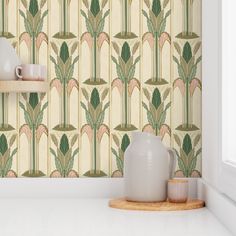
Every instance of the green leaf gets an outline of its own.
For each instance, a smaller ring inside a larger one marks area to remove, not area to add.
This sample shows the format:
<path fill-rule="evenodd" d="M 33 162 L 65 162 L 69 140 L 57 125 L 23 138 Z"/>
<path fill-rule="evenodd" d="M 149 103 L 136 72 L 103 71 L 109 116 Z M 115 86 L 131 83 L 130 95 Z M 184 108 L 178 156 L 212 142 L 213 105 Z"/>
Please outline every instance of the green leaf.
<path fill-rule="evenodd" d="M 86 89 L 84 88 L 81 89 L 82 93 L 87 101 L 89 100 L 89 95 Z"/>
<path fill-rule="evenodd" d="M 24 105 L 20 102 L 19 103 L 20 107 L 24 110 L 24 115 L 25 121 L 29 126 L 30 129 L 32 129 L 32 119 L 29 114 L 26 110 Z"/>
<path fill-rule="evenodd" d="M 71 48 L 71 55 L 73 55 L 73 54 L 77 48 L 78 46 L 78 42 L 74 42 Z"/>
<path fill-rule="evenodd" d="M 147 88 L 143 88 L 143 92 L 144 94 L 148 101 L 149 99 L 150 101 L 150 94 Z"/>
<path fill-rule="evenodd" d="M 181 146 L 181 142 L 179 136 L 176 134 L 172 135 L 174 136 L 174 139 L 176 143 L 177 143 L 179 147 Z"/>
<path fill-rule="evenodd" d="M 152 96 L 152 103 L 156 109 L 160 106 L 161 102 L 161 96 L 159 91 L 158 88 L 155 88 L 155 89 Z"/>
<path fill-rule="evenodd" d="M 118 170 L 123 174 L 123 165 L 124 165 L 122 160 L 120 158 L 116 158 L 116 162 Z"/>
<path fill-rule="evenodd" d="M 181 50 L 180 45 L 176 42 L 174 42 L 174 46 L 179 55 L 181 55 Z"/>
<path fill-rule="evenodd" d="M 191 176 L 192 171 L 196 168 L 197 160 L 197 158 L 192 158 L 189 165 L 188 171 Z"/>
<path fill-rule="evenodd" d="M 69 57 L 69 52 L 68 47 L 66 42 L 63 42 L 61 47 L 60 50 L 60 57 L 64 64 L 66 63 L 66 62 Z"/>
<path fill-rule="evenodd" d="M 103 9 L 106 5 L 108 1 L 109 0 L 102 0 L 102 7 Z"/>
<path fill-rule="evenodd" d="M 164 8 L 168 5 L 169 1 L 170 0 L 164 0 L 163 4 L 163 8 Z"/>
<path fill-rule="evenodd" d="M 78 136 L 76 133 L 71 139 L 70 144 L 72 148 L 76 142 L 78 138 Z"/>
<path fill-rule="evenodd" d="M 163 100 L 164 102 L 170 93 L 171 89 L 172 88 L 167 88 L 164 93 L 163 96 Z"/>
<path fill-rule="evenodd" d="M 79 152 L 79 148 L 76 148 L 73 153 L 72 155 L 72 159 L 74 159 L 75 155 L 77 155 Z"/>
<path fill-rule="evenodd" d="M 195 65 L 196 65 L 202 60 L 202 56 L 201 56 L 197 58 Z"/>
<path fill-rule="evenodd" d="M 123 152 L 124 153 L 129 145 L 130 144 L 130 140 L 128 135 L 126 134 L 125 134 L 122 139 L 121 148 L 121 149 Z"/>
<path fill-rule="evenodd" d="M 126 42 L 125 42 L 122 47 L 121 57 L 126 64 L 129 59 L 131 55 L 129 44 Z"/>
<path fill-rule="evenodd" d="M 152 127 L 154 130 L 156 127 L 156 123 L 152 113 L 148 110 L 147 111 L 147 118 L 149 123 Z"/>
<path fill-rule="evenodd" d="M 150 8 L 150 0 L 144 0 L 145 4 L 146 4 L 147 8 Z"/>
<path fill-rule="evenodd" d="M 45 18 L 48 13 L 48 10 L 46 10 L 43 14 L 38 25 L 36 29 L 36 33 L 38 37 L 38 34 L 42 31 L 44 18 Z"/>
<path fill-rule="evenodd" d="M 194 47 L 194 51 L 193 49 L 194 55 L 198 52 L 198 51 L 201 45 L 201 42 L 200 42 L 196 43 L 196 45 Z"/>
<path fill-rule="evenodd" d="M 99 23 L 97 29 L 97 34 L 99 34 L 103 31 L 105 23 L 105 19 L 103 18 Z"/>
<path fill-rule="evenodd" d="M 65 169 L 65 177 L 67 177 L 69 173 L 72 169 L 74 164 L 74 158 L 70 158 L 67 165 Z"/>
<path fill-rule="evenodd" d="M 25 19 L 26 19 L 25 13 L 20 9 L 19 12 L 21 16 Z"/>
<path fill-rule="evenodd" d="M 198 155 L 202 152 L 202 148 L 201 148 L 197 150 L 195 157 L 197 158 Z"/>
<path fill-rule="evenodd" d="M 10 139 L 9 146 L 11 147 L 14 143 L 17 137 L 17 134 L 16 134 L 12 135 L 12 137 Z"/>
<path fill-rule="evenodd" d="M 8 148 L 7 138 L 6 138 L 5 134 L 2 134 L 0 137 L 0 152 L 3 156 L 4 155 Z"/>
<path fill-rule="evenodd" d="M 186 167 L 184 162 L 182 158 L 178 158 L 178 164 L 179 168 L 183 173 L 185 177 L 189 177 L 186 175 L 188 175 L 187 172 L 187 167 Z"/>
<path fill-rule="evenodd" d="M 58 141 L 55 134 L 51 134 L 51 138 L 53 142 L 56 147 L 58 146 Z"/>
<path fill-rule="evenodd" d="M 189 42 L 186 42 L 183 49 L 183 57 L 187 64 L 191 59 L 192 57 L 192 50 L 190 45 Z"/>
<path fill-rule="evenodd" d="M 132 50 L 132 54 L 134 55 L 138 49 L 139 48 L 139 44 L 141 43 L 137 42 L 136 42 L 133 47 Z"/>
<path fill-rule="evenodd" d="M 93 0 L 91 1 L 90 10 L 94 17 L 96 17 L 96 16 L 100 11 L 100 7 L 99 0 Z"/>
<path fill-rule="evenodd" d="M 189 154 L 192 149 L 192 144 L 191 139 L 189 135 L 190 134 L 186 134 L 183 141 L 183 147 L 182 147 L 184 151 L 186 154 L 187 156 Z"/>
<path fill-rule="evenodd" d="M 152 7 L 152 11 L 155 15 L 157 17 L 161 11 L 161 5 L 160 0 L 153 0 Z"/>
<path fill-rule="evenodd" d="M 36 0 L 30 0 L 29 11 L 33 17 L 37 14 L 38 10 L 38 1 Z"/>
<path fill-rule="evenodd" d="M 149 110 L 147 106 L 143 101 L 142 104 L 145 110 L 148 111 Z"/>
<path fill-rule="evenodd" d="M 21 2 L 26 9 L 27 9 L 28 4 L 27 6 L 27 0 L 21 0 Z"/>
<path fill-rule="evenodd" d="M 69 144 L 68 139 L 66 135 L 67 134 L 63 134 L 62 138 L 61 136 L 60 145 L 60 151 L 65 155 L 69 149 Z"/>
<path fill-rule="evenodd" d="M 119 139 L 116 134 L 113 134 L 112 136 L 113 140 L 115 143 L 118 148 L 120 146 L 120 142 Z"/>
<path fill-rule="evenodd" d="M 102 124 L 104 120 L 105 116 L 105 111 L 102 111 L 98 116 L 98 117 L 96 121 L 96 126 L 98 130 L 99 128 Z"/>
<path fill-rule="evenodd" d="M 39 102 L 38 94 L 36 93 L 30 93 L 29 102 L 30 106 L 31 104 L 32 109 L 35 109 L 36 105 L 37 106 Z"/>
<path fill-rule="evenodd" d="M 47 1 L 48 0 L 41 0 L 40 4 L 40 8 L 44 8 L 43 7 Z"/>
<path fill-rule="evenodd" d="M 118 44 L 116 42 L 112 42 L 112 45 L 116 53 L 119 55 L 120 51 Z"/>
<path fill-rule="evenodd" d="M 94 109 L 96 109 L 99 104 L 100 104 L 100 99 L 98 90 L 95 88 L 94 88 L 91 94 L 90 101 L 90 102 Z"/>
<path fill-rule="evenodd" d="M 11 154 L 7 159 L 6 164 L 5 164 L 3 172 L 3 176 L 6 176 L 9 170 L 11 169 L 12 165 L 13 158 L 14 156 L 17 152 L 17 148 L 15 148 Z"/>
<path fill-rule="evenodd" d="M 195 137 L 194 142 L 194 147 L 199 143 L 201 136 L 201 134 L 199 134 Z"/>
<path fill-rule="evenodd" d="M 104 88 L 104 92 L 103 90 L 101 97 L 102 101 L 105 99 L 108 94 L 109 90 L 107 87 L 105 90 Z"/>
<path fill-rule="evenodd" d="M 89 8 L 89 5 L 88 0 L 83 0 L 83 2 L 86 8 Z"/>
<path fill-rule="evenodd" d="M 57 45 L 53 42 L 51 42 L 51 46 L 53 50 L 55 53 L 56 54 L 58 54 L 58 49 Z M 54 63 L 52 60 L 52 59 L 50 60 Z M 52 57 L 53 58 L 51 55 L 50 58 Z"/>
<path fill-rule="evenodd" d="M 107 10 L 104 15 L 102 19 L 99 23 L 97 29 L 97 35 L 98 35 L 103 31 L 105 23 L 105 19 L 109 14 L 110 10 Z"/>
<path fill-rule="evenodd" d="M 148 18 L 148 13 L 147 15 L 146 11 L 142 10 L 143 15 L 144 15 L 147 20 L 148 31 L 152 33 L 154 36 L 155 32 L 155 29 L 149 17 Z"/>
<path fill-rule="evenodd" d="M 94 33 L 93 29 L 92 22 L 91 23 L 87 16 L 85 12 L 82 10 L 81 9 L 81 14 L 85 19 L 86 23 L 86 27 L 89 33 L 90 33 L 92 37 L 94 37 Z"/>

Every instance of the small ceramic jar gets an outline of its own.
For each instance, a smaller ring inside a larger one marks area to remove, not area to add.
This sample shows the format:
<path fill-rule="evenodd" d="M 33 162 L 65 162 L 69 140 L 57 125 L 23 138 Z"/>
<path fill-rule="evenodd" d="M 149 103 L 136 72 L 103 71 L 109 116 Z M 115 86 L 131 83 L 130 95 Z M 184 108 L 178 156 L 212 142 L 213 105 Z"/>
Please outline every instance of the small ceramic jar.
<path fill-rule="evenodd" d="M 172 180 L 168 180 L 168 199 L 170 202 L 179 203 L 183 203 L 187 201 L 188 197 L 188 182 L 187 180 L 179 179 L 170 179 Z"/>

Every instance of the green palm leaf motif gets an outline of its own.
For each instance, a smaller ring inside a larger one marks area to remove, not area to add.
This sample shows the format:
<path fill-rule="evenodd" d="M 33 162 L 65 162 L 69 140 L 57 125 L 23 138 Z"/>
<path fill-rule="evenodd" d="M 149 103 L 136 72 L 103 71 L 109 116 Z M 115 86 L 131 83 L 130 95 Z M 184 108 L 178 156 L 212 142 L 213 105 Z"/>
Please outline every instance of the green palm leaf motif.
<path fill-rule="evenodd" d="M 152 7 L 152 11 L 155 15 L 157 17 L 161 11 L 161 5 L 160 0 L 153 0 Z"/>
<path fill-rule="evenodd" d="M 63 136 L 58 140 L 58 138 L 53 134 L 52 133 L 51 138 L 53 142 L 56 147 L 56 151 L 52 148 L 50 148 L 50 153 L 54 156 L 55 162 L 56 170 L 53 171 L 50 176 L 53 177 L 78 177 L 78 173 L 74 170 L 73 169 L 75 156 L 79 153 L 79 148 L 73 148 L 76 143 L 78 139 L 78 134 L 73 135 L 69 142 L 69 137 L 65 134 L 61 135 Z"/>
<path fill-rule="evenodd" d="M 192 50 L 190 45 L 189 42 L 186 42 L 183 49 L 183 58 L 185 59 L 186 63 L 190 63 L 188 62 L 191 60 L 192 56 Z"/>
<path fill-rule="evenodd" d="M 25 101 L 25 105 L 20 101 L 19 105 L 24 112 L 25 124 L 23 124 L 20 128 L 20 134 L 25 134 L 28 140 L 30 147 L 30 157 L 29 170 L 24 173 L 23 175 L 29 177 L 39 177 L 45 175 L 37 168 L 39 167 L 35 164 L 39 162 L 38 157 L 39 159 L 39 144 L 41 136 L 43 133 L 48 134 L 48 130 L 46 126 L 42 123 L 45 109 L 47 108 L 48 104 L 48 102 L 42 104 L 45 94 L 30 93 L 29 95 L 23 94 L 22 95 L 22 96 Z"/>
<path fill-rule="evenodd" d="M 100 145 L 102 138 L 105 133 L 109 135 L 109 130 L 108 126 L 103 123 L 105 118 L 105 112 L 109 106 L 109 101 L 104 106 L 104 101 L 108 94 L 108 89 L 103 90 L 101 96 L 96 88 L 94 88 L 91 93 L 90 98 L 86 90 L 82 90 L 83 93 L 87 102 L 87 106 L 85 103 L 81 102 L 81 106 L 85 111 L 85 113 L 87 124 L 84 125 L 81 130 L 82 134 L 85 132 L 90 139 L 91 153 L 92 158 L 91 167 L 89 171 L 85 173 L 85 176 L 94 177 L 101 177 L 107 175 L 101 170 L 100 163 Z"/>
<path fill-rule="evenodd" d="M 161 95 L 158 89 L 156 88 L 153 93 L 152 99 L 152 103 L 153 105 L 156 109 L 160 106 L 161 102 Z"/>
<path fill-rule="evenodd" d="M 99 0 L 92 0 L 91 3 L 90 10 L 92 13 L 95 18 L 100 11 L 100 7 Z"/>
<path fill-rule="evenodd" d="M 9 144 L 5 134 L 1 134 L 0 139 L 0 177 L 9 177 L 7 176 L 13 177 L 17 177 L 16 173 L 12 170 L 11 171 L 12 166 L 13 158 L 17 152 L 17 148 L 16 148 L 12 151 L 11 149 L 16 139 L 17 134 L 12 135 L 9 141 Z"/>
<path fill-rule="evenodd" d="M 122 47 L 121 56 L 121 57 L 126 64 L 130 58 L 131 55 L 130 48 L 129 44 L 126 42 L 125 42 Z"/>
<path fill-rule="evenodd" d="M 65 155 L 69 149 L 69 144 L 67 136 L 64 134 L 63 135 L 60 142 L 60 148 L 61 152 Z"/>
<path fill-rule="evenodd" d="M 46 1 L 41 1 L 41 3 L 39 7 L 38 0 L 30 0 L 29 7 L 28 7 L 27 3 L 23 0 L 21 0 L 23 5 L 25 9 L 25 12 L 20 9 L 19 12 L 21 16 L 24 20 L 24 24 L 26 32 L 23 32 L 20 36 L 20 41 L 25 41 L 26 44 L 30 53 L 30 59 L 29 61 L 34 64 L 38 63 L 37 59 L 38 61 L 39 48 L 40 48 L 43 41 L 48 42 L 48 38 L 46 34 L 42 32 L 44 20 L 48 13 L 48 10 L 43 11 L 43 9 L 46 3 Z M 37 39 L 38 43 L 36 44 Z M 40 36 L 40 40 L 38 40 L 39 38 Z"/>
<path fill-rule="evenodd" d="M 183 141 L 183 147 L 182 147 L 185 153 L 188 155 L 192 149 L 192 144 L 191 139 L 189 135 L 190 134 L 186 134 Z"/>
<path fill-rule="evenodd" d="M 60 50 L 60 57 L 64 63 L 64 65 L 69 57 L 69 54 L 68 47 L 66 42 L 63 42 L 61 47 Z"/>
<path fill-rule="evenodd" d="M 116 149 L 112 147 L 111 149 L 112 153 L 114 156 L 115 157 L 118 170 L 113 173 L 113 176 L 115 176 L 118 171 L 119 176 L 123 176 L 124 160 L 124 154 L 130 143 L 130 139 L 128 135 L 126 134 L 124 134 L 121 140 L 121 145 L 119 139 L 117 136 L 118 135 L 113 134 L 113 140 L 116 146 Z"/>
<path fill-rule="evenodd" d="M 51 43 L 52 48 L 57 57 L 50 56 L 50 59 L 54 65 L 55 72 L 56 76 L 51 82 L 51 88 L 56 88 L 60 98 L 59 102 L 60 110 L 59 124 L 54 127 L 55 130 L 64 131 L 70 131 L 76 129 L 70 123 L 69 119 L 70 97 L 73 88 L 79 89 L 79 85 L 78 81 L 73 77 L 74 73 L 74 68 L 80 57 L 78 56 L 73 57 L 78 47 L 78 43 L 76 42 L 69 48 L 67 43 L 64 41 L 59 48 L 55 43 Z"/>
<path fill-rule="evenodd" d="M 162 50 L 166 42 L 171 43 L 171 38 L 169 33 L 165 32 L 168 17 L 170 16 L 171 10 L 166 10 L 169 0 L 166 0 L 163 4 L 162 8 L 160 0 L 152 0 L 152 6 L 149 1 L 144 1 L 149 11 L 142 10 L 143 15 L 146 19 L 148 31 L 143 36 L 143 42 L 148 41 L 152 54 L 151 61 L 152 59 L 152 77 L 146 81 L 147 84 L 154 85 L 161 85 L 169 83 L 162 77 Z"/>
<path fill-rule="evenodd" d="M 0 151 L 1 155 L 5 155 L 4 154 L 7 150 L 8 149 L 8 145 L 6 137 L 3 133 L 0 137 Z"/>
<path fill-rule="evenodd" d="M 174 137 L 175 141 L 179 148 L 178 152 L 175 148 L 175 151 L 178 157 L 178 161 L 179 169 L 175 174 L 179 177 L 200 177 L 200 173 L 196 169 L 197 163 L 199 156 L 201 153 L 201 148 L 197 148 L 200 142 L 201 135 L 200 134 L 196 135 L 193 141 L 189 134 L 187 134 L 183 137 L 182 146 L 181 145 L 181 138 L 176 134 L 174 134 Z"/>
<path fill-rule="evenodd" d="M 166 99 L 167 99 L 170 92 L 170 88 L 166 89 L 164 93 L 163 94 L 163 100 L 160 93 L 160 91 L 156 87 L 153 92 L 151 97 L 151 95 L 147 89 L 144 89 L 144 94 L 149 102 L 149 105 L 143 102 L 143 106 L 146 111 L 147 115 L 148 124 L 144 125 L 143 131 L 150 132 L 151 132 L 157 136 L 161 136 L 161 138 L 164 138 L 165 134 L 169 134 L 170 136 L 171 132 L 170 127 L 165 123 L 166 121 L 167 112 L 170 107 L 171 103 L 166 103 Z"/>
<path fill-rule="evenodd" d="M 36 93 L 30 93 L 29 102 L 30 106 L 31 104 L 32 109 L 36 109 L 35 108 L 38 104 L 39 103 L 38 94 Z"/>
<path fill-rule="evenodd" d="M 29 11 L 33 17 L 37 14 L 39 9 L 38 8 L 38 1 L 36 0 L 30 0 L 29 9 Z"/>
<path fill-rule="evenodd" d="M 122 117 L 121 124 L 116 127 L 115 130 L 126 131 L 132 131 L 138 129 L 133 125 L 131 123 L 131 109 L 127 109 L 130 107 L 132 92 L 135 87 L 140 89 L 140 82 L 134 78 L 136 66 L 140 59 L 140 55 L 135 58 L 134 57 L 139 47 L 139 43 L 134 44 L 131 51 L 129 43 L 125 41 L 122 46 L 121 51 L 117 43 L 113 43 L 113 48 L 117 54 L 117 58 L 113 56 L 111 57 L 116 66 L 116 70 L 118 78 L 113 81 L 113 87 L 118 87 L 121 97 L 122 103 Z M 132 85 L 133 90 L 129 90 Z"/>
<path fill-rule="evenodd" d="M 129 136 L 126 134 L 125 134 L 122 139 L 121 148 L 121 149 L 123 152 L 124 153 L 128 146 L 129 146 L 130 142 Z"/>
<path fill-rule="evenodd" d="M 177 66 L 178 72 L 180 78 L 176 79 L 173 84 L 174 88 L 178 87 L 180 89 L 183 99 L 184 104 L 183 111 L 184 116 L 183 117 L 183 124 L 176 128 L 179 130 L 189 131 L 194 130 L 198 130 L 198 128 L 193 124 L 192 119 L 193 114 L 191 113 L 193 104 L 192 98 L 195 90 L 197 88 L 201 89 L 201 81 L 195 77 L 197 73 L 198 64 L 199 64 L 201 60 L 201 56 L 197 57 L 196 55 L 202 43 L 198 42 L 192 47 L 188 41 L 184 45 L 182 51 L 180 45 L 176 42 L 174 42 L 174 46 L 179 56 L 179 58 L 173 55 L 173 59 Z"/>
<path fill-rule="evenodd" d="M 94 89 L 93 90 L 91 94 L 90 102 L 94 109 L 98 108 L 97 107 L 100 103 L 100 99 L 99 94 L 97 89 L 96 88 Z"/>

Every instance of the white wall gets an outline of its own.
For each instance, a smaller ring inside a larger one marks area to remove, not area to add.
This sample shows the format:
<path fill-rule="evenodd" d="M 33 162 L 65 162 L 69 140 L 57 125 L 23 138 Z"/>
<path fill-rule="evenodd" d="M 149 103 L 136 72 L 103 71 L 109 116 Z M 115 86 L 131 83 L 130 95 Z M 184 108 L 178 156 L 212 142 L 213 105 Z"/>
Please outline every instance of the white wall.
<path fill-rule="evenodd" d="M 202 93 L 203 98 L 202 103 L 202 117 L 203 121 L 202 132 L 202 137 L 203 141 L 202 146 L 203 150 L 202 152 L 203 156 L 202 169 L 203 177 L 206 182 L 212 185 L 217 188 L 218 186 L 219 157 L 220 152 L 219 145 L 220 144 L 219 139 L 220 135 L 219 130 L 219 122 L 220 122 L 218 114 L 220 107 L 219 108 L 220 100 L 219 88 L 220 82 L 220 74 L 219 67 L 220 63 L 219 59 L 220 37 L 219 29 L 220 23 L 219 16 L 220 10 L 219 6 L 220 4 L 220 0 L 203 0 L 202 11 L 202 15 L 203 21 L 202 25 L 203 29 L 202 45 L 203 65 L 203 77 L 203 89 Z"/>

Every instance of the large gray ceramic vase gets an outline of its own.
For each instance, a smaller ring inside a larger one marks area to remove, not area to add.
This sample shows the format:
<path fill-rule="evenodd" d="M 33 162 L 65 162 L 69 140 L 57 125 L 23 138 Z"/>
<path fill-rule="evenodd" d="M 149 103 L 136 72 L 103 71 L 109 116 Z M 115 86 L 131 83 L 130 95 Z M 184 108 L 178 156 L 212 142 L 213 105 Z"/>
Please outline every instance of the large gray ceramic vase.
<path fill-rule="evenodd" d="M 132 132 L 132 142 L 126 150 L 124 157 L 124 172 L 125 190 L 125 194 L 126 200 L 132 201 L 145 202 L 156 202 L 165 201 L 167 197 L 167 183 L 168 179 L 173 178 L 176 162 L 176 156 L 175 152 L 171 149 L 165 147 L 162 143 L 160 137 L 152 135 L 153 134 L 142 132 Z"/>
<path fill-rule="evenodd" d="M 18 79 L 15 72 L 16 66 L 17 66 L 21 64 L 19 57 L 17 56 L 16 52 L 10 43 L 6 38 L 2 37 L 0 37 L 0 80 L 14 80 Z"/>

